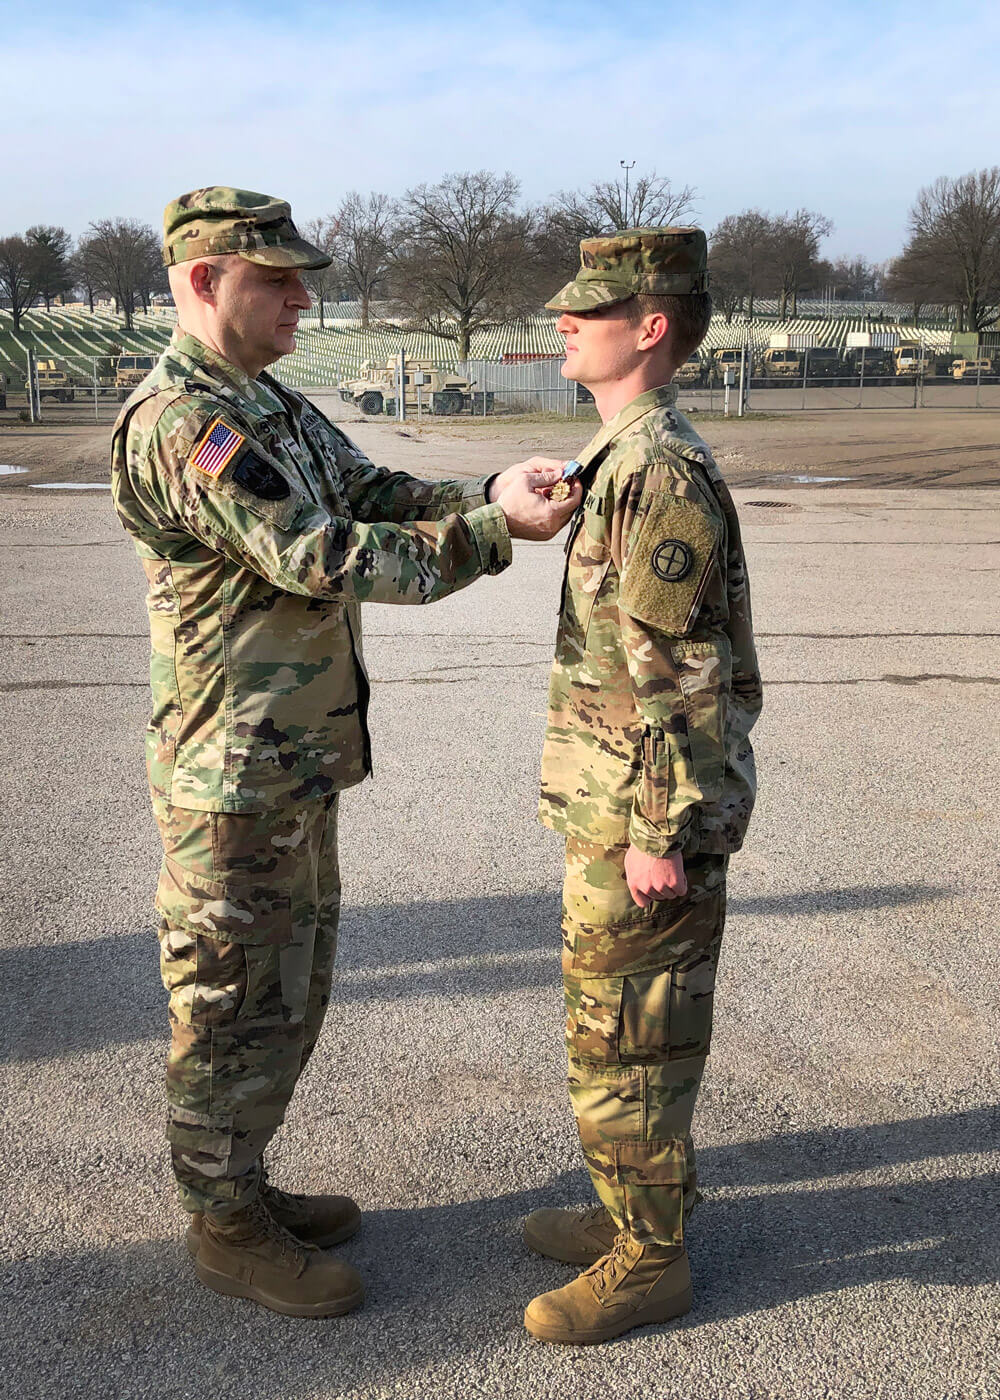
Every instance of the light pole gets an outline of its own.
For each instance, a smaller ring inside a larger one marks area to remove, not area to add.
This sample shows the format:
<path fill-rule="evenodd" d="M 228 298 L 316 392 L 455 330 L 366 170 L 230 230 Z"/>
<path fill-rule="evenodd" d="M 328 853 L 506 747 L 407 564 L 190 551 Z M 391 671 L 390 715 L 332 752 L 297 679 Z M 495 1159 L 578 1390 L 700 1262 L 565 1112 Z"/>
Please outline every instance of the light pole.
<path fill-rule="evenodd" d="M 624 219 L 625 227 L 630 226 L 630 219 L 628 202 L 629 182 L 629 171 L 635 166 L 635 159 L 627 163 L 623 158 L 619 164 L 625 171 Z"/>

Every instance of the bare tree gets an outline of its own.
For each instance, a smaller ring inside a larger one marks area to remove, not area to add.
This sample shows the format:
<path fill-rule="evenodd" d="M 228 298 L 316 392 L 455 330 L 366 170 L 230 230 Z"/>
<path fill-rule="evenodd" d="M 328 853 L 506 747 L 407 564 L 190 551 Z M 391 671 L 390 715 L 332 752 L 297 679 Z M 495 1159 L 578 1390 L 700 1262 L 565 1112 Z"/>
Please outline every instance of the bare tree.
<path fill-rule="evenodd" d="M 472 333 L 530 313 L 537 305 L 537 290 L 525 272 L 526 253 L 534 228 L 533 214 L 517 209 L 518 183 L 512 175 L 483 171 L 448 175 L 435 185 L 420 185 L 406 193 L 401 205 L 397 247 L 393 255 L 392 278 L 394 300 L 414 321 L 457 342 L 459 358 L 468 358 Z"/>
<path fill-rule="evenodd" d="M 362 330 L 370 329 L 371 304 L 378 292 L 386 286 L 390 274 L 395 225 L 398 218 L 398 207 L 395 201 L 385 194 L 374 192 L 364 196 L 352 190 L 344 198 L 334 218 L 335 228 L 331 242 L 341 283 L 360 302 Z"/>
<path fill-rule="evenodd" d="M 23 313 L 33 304 L 38 295 L 38 261 L 35 248 L 21 235 L 13 235 L 0 239 L 0 295 L 10 303 L 14 329 L 19 331 Z"/>
<path fill-rule="evenodd" d="M 309 292 L 318 303 L 320 328 L 325 330 L 325 303 L 336 296 L 339 280 L 337 269 L 333 264 L 323 268 L 304 270 L 302 275 Z M 304 235 L 311 244 L 333 257 L 333 241 L 336 231 L 336 219 L 329 217 L 317 217 L 307 222 L 303 227 Z"/>
<path fill-rule="evenodd" d="M 755 298 L 765 281 L 772 252 L 774 225 L 770 217 L 759 209 L 748 209 L 739 214 L 725 217 L 712 233 L 709 254 L 713 299 L 730 320 L 735 309 L 745 308 L 750 319 L 754 317 Z"/>
<path fill-rule="evenodd" d="M 140 299 L 147 310 L 151 291 L 163 276 L 157 235 L 150 226 L 132 219 L 116 218 L 95 221 L 90 225 L 86 241 L 89 259 L 99 288 L 114 298 L 118 312 L 124 316 L 127 330 L 133 328 L 136 303 Z"/>
<path fill-rule="evenodd" d="M 841 257 L 821 268 L 823 279 L 833 288 L 835 299 L 861 301 L 878 301 L 884 298 L 885 267 L 881 264 L 871 262 L 859 254 L 852 258 Z"/>
<path fill-rule="evenodd" d="M 50 311 L 53 298 L 69 291 L 73 283 L 69 262 L 71 239 L 69 234 L 62 226 L 34 225 L 26 230 L 25 239 L 34 252 L 36 263 L 36 280 L 39 294 L 45 302 L 46 310 Z"/>
<path fill-rule="evenodd" d="M 94 311 L 96 293 L 101 289 L 100 258 L 94 248 L 93 239 L 82 236 L 70 261 L 71 274 L 77 287 L 83 290 L 88 302 L 90 312 Z"/>
<path fill-rule="evenodd" d="M 955 300 L 953 287 L 942 269 L 934 244 L 921 236 L 913 236 L 909 241 L 902 254 L 890 262 L 885 279 L 886 292 L 892 299 L 911 304 L 913 323 L 919 322 L 923 307 L 929 303 L 951 303 Z"/>
<path fill-rule="evenodd" d="M 995 319 L 1000 308 L 1000 167 L 994 165 L 956 178 L 941 177 L 920 191 L 909 217 L 910 239 L 902 257 L 911 271 L 936 269 L 938 278 L 949 290 L 944 299 L 959 304 L 959 328 L 978 332 Z"/>
<path fill-rule="evenodd" d="M 788 314 L 790 305 L 792 317 L 798 315 L 798 295 L 816 283 L 819 270 L 819 248 L 821 240 L 833 231 L 833 222 L 824 215 L 800 208 L 794 215 L 781 215 L 773 219 L 769 258 L 771 281 L 780 298 L 779 315 L 784 319 Z"/>
<path fill-rule="evenodd" d="M 594 183 L 585 190 L 561 191 L 539 211 L 538 231 L 535 243 L 535 258 L 543 279 L 553 282 L 570 277 L 579 264 L 579 244 L 582 239 L 629 228 L 669 225 L 693 218 L 693 202 L 698 195 L 691 186 L 674 189 L 669 178 L 659 176 L 655 170 L 629 179 L 627 192 L 624 179 Z"/>

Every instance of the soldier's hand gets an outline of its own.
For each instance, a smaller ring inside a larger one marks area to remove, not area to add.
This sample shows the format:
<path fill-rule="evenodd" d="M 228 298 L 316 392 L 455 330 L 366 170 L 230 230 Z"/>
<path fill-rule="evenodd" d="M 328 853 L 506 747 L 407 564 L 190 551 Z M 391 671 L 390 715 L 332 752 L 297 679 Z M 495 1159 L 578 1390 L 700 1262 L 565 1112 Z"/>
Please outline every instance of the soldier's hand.
<path fill-rule="evenodd" d="M 551 539 L 567 522 L 579 503 L 582 490 L 578 481 L 573 481 L 569 497 L 563 502 L 553 502 L 540 492 L 554 483 L 550 472 L 547 468 L 541 471 L 529 471 L 516 476 L 502 491 L 496 501 L 504 511 L 511 538 L 540 541 Z"/>
<path fill-rule="evenodd" d="M 652 856 L 630 845 L 626 853 L 624 867 L 628 886 L 633 899 L 639 907 L 646 908 L 654 900 L 682 898 L 687 892 L 687 881 L 680 852 L 663 857 Z"/>
<path fill-rule="evenodd" d="M 528 475 L 543 477 L 538 489 L 544 486 L 550 486 L 560 479 L 565 462 L 542 457 L 533 457 L 523 462 L 512 465 L 493 479 L 489 486 L 488 499 L 489 503 L 497 503 L 504 490 L 516 481 Z"/>

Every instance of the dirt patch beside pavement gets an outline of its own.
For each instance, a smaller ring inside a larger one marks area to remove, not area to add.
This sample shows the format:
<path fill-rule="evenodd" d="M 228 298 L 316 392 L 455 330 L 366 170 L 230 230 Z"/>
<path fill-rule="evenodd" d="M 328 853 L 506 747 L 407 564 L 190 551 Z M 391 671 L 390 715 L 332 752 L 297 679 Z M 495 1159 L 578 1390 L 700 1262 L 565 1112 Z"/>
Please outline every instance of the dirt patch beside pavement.
<path fill-rule="evenodd" d="M 736 419 L 692 415 L 692 420 L 716 453 L 721 468 L 732 485 L 851 485 L 867 487 L 1000 486 L 1000 411 L 927 408 L 817 412 Z M 459 419 L 431 424 L 360 419 L 332 396 L 320 392 L 314 396 L 322 410 L 337 414 L 346 430 L 378 463 L 431 479 L 491 473 L 535 454 L 562 459 L 574 456 L 596 430 L 596 419 Z M 0 476 L 0 491 L 19 491 L 48 482 L 82 483 L 108 481 L 111 425 L 55 423 L 32 427 L 0 427 L 0 463 L 28 468 L 29 475 Z"/>

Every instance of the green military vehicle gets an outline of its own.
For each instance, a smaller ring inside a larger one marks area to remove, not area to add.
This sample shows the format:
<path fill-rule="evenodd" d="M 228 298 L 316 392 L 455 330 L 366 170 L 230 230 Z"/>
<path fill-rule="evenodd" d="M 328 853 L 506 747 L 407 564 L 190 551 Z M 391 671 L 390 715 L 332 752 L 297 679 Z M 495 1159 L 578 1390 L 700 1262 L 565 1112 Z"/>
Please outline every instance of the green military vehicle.
<path fill-rule="evenodd" d="M 472 382 L 454 372 L 443 370 L 431 360 L 406 357 L 404 373 L 405 405 L 407 413 L 430 412 L 437 416 L 452 415 L 483 408 L 483 393 L 474 394 Z M 397 354 L 388 358 L 384 364 L 369 362 L 363 365 L 359 377 L 341 381 L 338 387 L 343 401 L 355 404 L 363 413 L 373 416 L 396 413 L 400 362 Z M 486 393 L 486 411 L 492 410 L 494 395 Z"/>
<path fill-rule="evenodd" d="M 37 359 L 36 370 L 39 394 L 39 398 L 53 398 L 60 402 L 73 402 L 75 398 L 75 390 L 72 381 L 63 364 L 55 359 Z"/>
<path fill-rule="evenodd" d="M 820 379 L 836 382 L 846 373 L 840 350 L 832 346 L 817 346 L 809 349 L 804 369 L 808 380 Z"/>
<path fill-rule="evenodd" d="M 115 386 L 119 401 L 125 401 L 135 388 L 142 382 L 155 366 L 156 358 L 153 354 L 125 353 L 118 357 L 115 368 Z"/>

